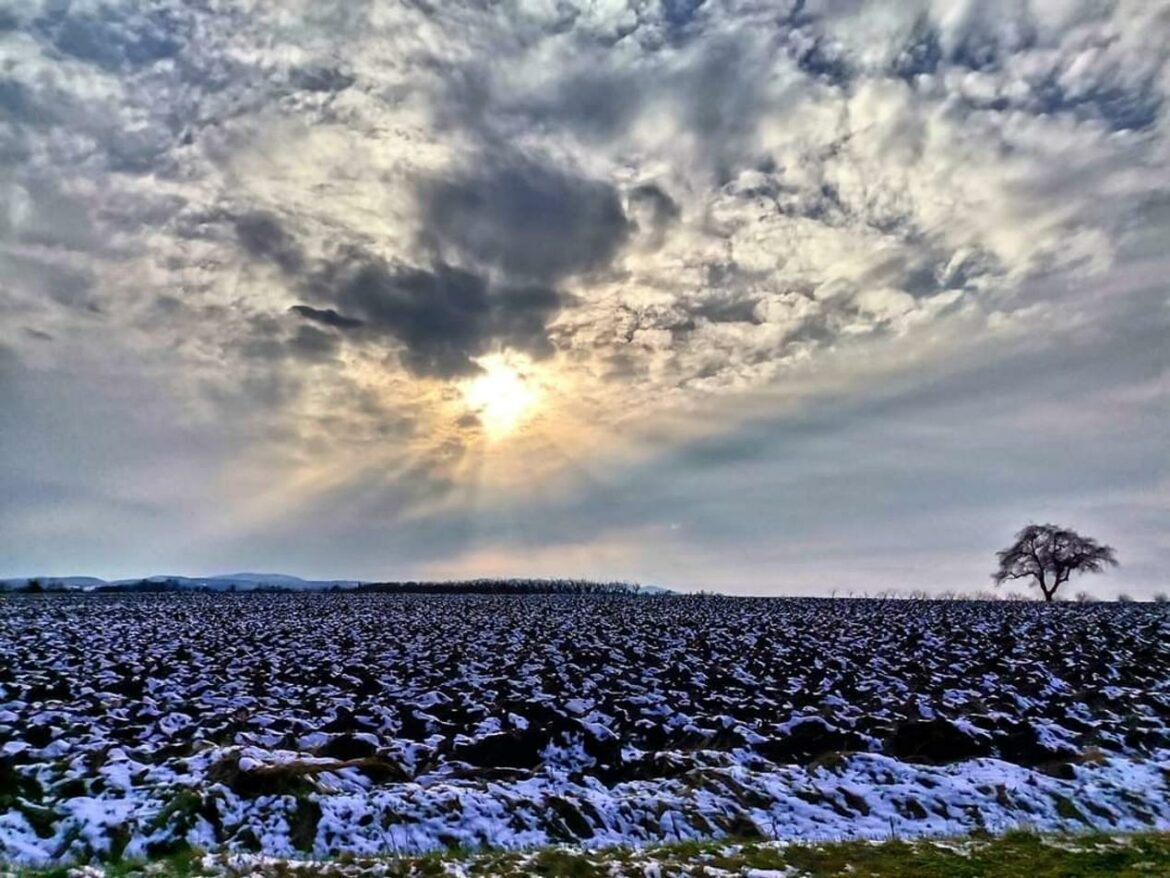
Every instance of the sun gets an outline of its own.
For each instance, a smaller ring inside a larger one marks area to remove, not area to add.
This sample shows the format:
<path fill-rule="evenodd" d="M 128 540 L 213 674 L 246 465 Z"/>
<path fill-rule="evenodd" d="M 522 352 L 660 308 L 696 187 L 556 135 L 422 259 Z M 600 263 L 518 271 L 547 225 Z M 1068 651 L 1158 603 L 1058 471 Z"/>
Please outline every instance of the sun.
<path fill-rule="evenodd" d="M 530 377 L 517 361 L 502 355 L 491 355 L 480 358 L 477 362 L 484 371 L 464 384 L 463 391 L 466 406 L 477 414 L 488 438 L 499 439 L 514 433 L 532 413 L 538 398 L 538 393 Z"/>

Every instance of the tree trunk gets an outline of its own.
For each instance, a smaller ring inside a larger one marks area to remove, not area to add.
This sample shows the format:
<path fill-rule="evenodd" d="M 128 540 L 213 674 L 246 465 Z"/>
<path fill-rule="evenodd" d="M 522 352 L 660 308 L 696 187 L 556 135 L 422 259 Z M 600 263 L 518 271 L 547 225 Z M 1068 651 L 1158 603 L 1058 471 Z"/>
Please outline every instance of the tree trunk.
<path fill-rule="evenodd" d="M 1050 590 L 1047 584 L 1046 577 L 1042 571 L 1037 577 L 1037 583 L 1044 597 L 1045 602 L 1052 602 L 1054 593 L 1056 588 L 1056 583 Z"/>

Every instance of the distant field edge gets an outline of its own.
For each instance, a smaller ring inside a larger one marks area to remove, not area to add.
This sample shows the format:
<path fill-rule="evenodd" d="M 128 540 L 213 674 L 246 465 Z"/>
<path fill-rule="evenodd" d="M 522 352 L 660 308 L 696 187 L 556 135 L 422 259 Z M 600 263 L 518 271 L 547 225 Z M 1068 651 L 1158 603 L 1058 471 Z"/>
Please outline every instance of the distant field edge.
<path fill-rule="evenodd" d="M 571 878 L 626 876 L 666 878 L 672 876 L 770 878 L 1061 878 L 1168 878 L 1170 874 L 1170 831 L 1147 831 L 1132 833 L 1038 833 L 1019 829 L 997 837 L 981 834 L 958 837 L 810 842 L 717 839 L 688 841 L 655 846 L 587 849 L 571 846 L 554 846 L 522 851 L 446 851 L 420 855 L 365 857 L 345 855 L 330 860 L 294 860 L 247 854 L 208 854 L 192 849 L 154 860 L 34 869 L 0 866 L 0 878 L 173 878 L 256 876 L 266 878 L 400 878 L 498 876 L 565 876 Z"/>

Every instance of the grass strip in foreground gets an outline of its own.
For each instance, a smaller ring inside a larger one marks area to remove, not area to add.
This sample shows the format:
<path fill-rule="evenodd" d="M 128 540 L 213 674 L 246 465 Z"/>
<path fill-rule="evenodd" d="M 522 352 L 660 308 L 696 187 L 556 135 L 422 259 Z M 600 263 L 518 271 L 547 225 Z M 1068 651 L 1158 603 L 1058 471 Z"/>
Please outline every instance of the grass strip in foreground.
<path fill-rule="evenodd" d="M 129 878 L 140 875 L 174 878 L 257 876 L 273 878 L 411 878 L 426 876 L 555 876 L 559 878 L 705 876 L 747 876 L 757 878 L 1061 878 L 1170 878 L 1170 833 L 1043 835 L 1027 832 L 1013 832 L 1000 837 L 837 842 L 789 844 L 773 842 L 721 840 L 682 843 L 639 849 L 615 848 L 588 851 L 567 847 L 505 852 L 447 852 L 418 856 L 367 858 L 345 856 L 325 861 L 284 860 L 251 856 L 206 855 L 193 850 L 151 862 L 122 862 L 103 866 L 44 870 L 0 869 L 3 878 Z"/>

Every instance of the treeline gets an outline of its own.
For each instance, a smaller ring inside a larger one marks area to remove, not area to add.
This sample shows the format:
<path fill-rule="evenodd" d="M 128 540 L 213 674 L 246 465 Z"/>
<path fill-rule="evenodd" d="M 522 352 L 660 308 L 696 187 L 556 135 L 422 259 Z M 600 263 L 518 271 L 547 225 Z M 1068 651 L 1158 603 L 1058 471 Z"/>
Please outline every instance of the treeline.
<path fill-rule="evenodd" d="M 516 595 L 560 594 L 569 595 L 646 595 L 658 593 L 659 589 L 648 589 L 638 584 L 625 582 L 600 582 L 572 579 L 481 579 L 442 582 L 426 581 L 393 581 L 364 583 L 347 587 L 336 585 L 327 588 L 299 589 L 262 584 L 244 587 L 233 585 L 218 587 L 185 584 L 171 579 L 156 580 L 146 579 L 134 582 L 102 585 L 94 589 L 94 593 L 287 593 L 406 594 L 437 595 L 441 594 Z"/>
<path fill-rule="evenodd" d="M 486 595 L 513 594 L 619 595 L 624 594 L 651 594 L 657 591 L 644 588 L 640 585 L 626 582 L 600 582 L 572 579 L 480 579 L 443 582 L 411 581 L 364 583 L 350 590 L 357 593 L 432 594 L 481 594 Z"/>

